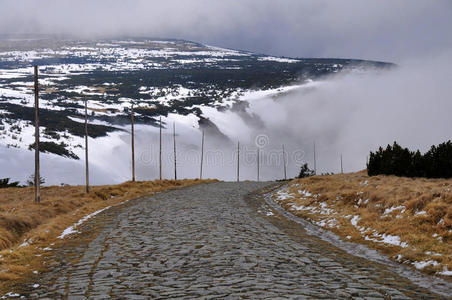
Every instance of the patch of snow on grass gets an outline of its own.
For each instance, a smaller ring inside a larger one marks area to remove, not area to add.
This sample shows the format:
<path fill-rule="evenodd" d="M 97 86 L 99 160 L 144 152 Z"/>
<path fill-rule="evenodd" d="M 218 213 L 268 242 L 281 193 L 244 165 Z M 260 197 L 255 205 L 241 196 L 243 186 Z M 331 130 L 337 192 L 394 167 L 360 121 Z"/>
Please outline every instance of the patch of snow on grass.
<path fill-rule="evenodd" d="M 298 206 L 294 204 L 291 204 L 291 209 L 294 210 L 308 210 L 311 209 L 302 205 Z"/>
<path fill-rule="evenodd" d="M 443 239 L 441 235 L 440 237 L 438 233 L 435 233 L 431 236 L 433 237 L 440 241 L 441 242 L 443 242 Z"/>
<path fill-rule="evenodd" d="M 419 211 L 415 213 L 414 216 L 426 216 L 427 214 L 427 212 L 425 211 Z"/>
<path fill-rule="evenodd" d="M 5 299 L 14 298 L 20 297 L 20 294 L 15 293 L 11 292 L 9 292 L 3 296 L 2 297 L 1 299 Z"/>
<path fill-rule="evenodd" d="M 448 270 L 445 266 L 443 269 L 443 271 L 439 272 L 436 273 L 439 275 L 448 276 L 452 276 L 452 271 Z"/>
<path fill-rule="evenodd" d="M 431 260 L 429 261 L 422 261 L 418 262 L 416 261 L 412 263 L 415 267 L 417 269 L 421 270 L 430 265 L 435 266 L 437 266 L 439 263 L 435 261 Z"/>
<path fill-rule="evenodd" d="M 279 201 L 283 201 L 285 200 L 294 198 L 294 196 L 285 189 L 284 189 L 277 191 L 277 200 Z"/>
<path fill-rule="evenodd" d="M 320 205 L 320 209 L 319 213 L 323 215 L 331 215 L 335 213 L 334 210 L 333 210 L 329 208 L 328 207 L 327 203 L 323 202 L 321 202 Z"/>
<path fill-rule="evenodd" d="M 296 211 L 302 210 L 309 211 L 314 214 L 329 215 L 337 214 L 334 211 L 334 210 L 327 208 L 327 204 L 323 202 L 319 203 L 320 207 L 306 206 L 302 205 L 290 204 L 291 206 L 291 210 L 298 210 Z"/>
<path fill-rule="evenodd" d="M 367 240 L 379 243 L 383 243 L 393 245 L 399 246 L 403 248 L 409 247 L 407 246 L 409 245 L 405 242 L 401 242 L 400 237 L 398 236 L 383 234 L 379 234 L 378 232 L 374 232 L 373 235 L 375 238 L 370 237 L 366 235 L 364 238 Z"/>
<path fill-rule="evenodd" d="M 323 227 L 327 227 L 332 228 L 336 226 L 337 224 L 336 219 L 332 218 L 334 219 L 327 220 L 323 220 L 315 222 L 315 221 L 313 222 L 317 225 Z"/>
<path fill-rule="evenodd" d="M 401 213 L 404 213 L 406 209 L 406 207 L 404 206 L 396 206 L 398 207 L 393 207 L 385 209 L 384 213 L 382 214 L 387 215 L 391 213 L 396 210 L 401 210 Z"/>
<path fill-rule="evenodd" d="M 391 235 L 381 234 L 380 237 L 383 238 L 383 243 L 391 244 L 400 246 L 404 248 L 405 248 L 409 245 L 405 242 L 401 242 L 399 236 L 395 236 Z"/>
<path fill-rule="evenodd" d="M 325 227 L 327 224 L 326 220 L 320 220 L 322 221 L 318 221 L 316 222 L 314 221 L 315 224 L 322 227 Z"/>
<path fill-rule="evenodd" d="M 353 226 L 358 229 L 361 228 L 357 225 L 360 219 L 361 218 L 357 215 L 355 215 L 350 221 Z"/>
<path fill-rule="evenodd" d="M 426 251 L 425 250 L 425 254 L 433 256 L 442 256 L 442 254 L 436 252 Z"/>
<path fill-rule="evenodd" d="M 89 219 L 102 212 L 108 209 L 112 206 L 108 206 L 84 217 L 81 219 L 75 224 L 65 229 L 62 233 L 62 234 L 57 238 L 62 239 L 66 236 L 78 232 L 75 228 L 79 226 L 85 222 Z"/>
<path fill-rule="evenodd" d="M 32 242 L 31 238 L 30 240 L 24 239 L 24 242 L 20 245 L 17 247 L 19 248 L 27 246 L 31 244 Z"/>
<path fill-rule="evenodd" d="M 298 190 L 298 193 L 306 197 L 309 197 L 313 195 L 308 191 L 306 190 Z"/>

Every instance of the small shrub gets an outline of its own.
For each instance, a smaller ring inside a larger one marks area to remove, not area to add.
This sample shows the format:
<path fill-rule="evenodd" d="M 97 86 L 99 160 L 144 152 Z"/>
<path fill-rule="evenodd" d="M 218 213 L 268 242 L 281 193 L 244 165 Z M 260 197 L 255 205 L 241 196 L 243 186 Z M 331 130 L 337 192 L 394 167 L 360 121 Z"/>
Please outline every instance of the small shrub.
<path fill-rule="evenodd" d="M 297 178 L 304 178 L 309 177 L 314 175 L 314 171 L 310 169 L 309 168 L 307 163 L 306 163 L 301 167 L 300 172 Z"/>
<path fill-rule="evenodd" d="M 0 188 L 17 187 L 19 187 L 19 182 L 10 182 L 10 178 L 3 178 L 5 179 L 0 179 Z"/>
<path fill-rule="evenodd" d="M 26 182 L 27 184 L 27 186 L 34 186 L 35 182 L 35 174 L 31 174 L 28 178 Z M 44 177 L 40 176 L 40 184 L 44 184 L 45 182 L 45 181 Z"/>

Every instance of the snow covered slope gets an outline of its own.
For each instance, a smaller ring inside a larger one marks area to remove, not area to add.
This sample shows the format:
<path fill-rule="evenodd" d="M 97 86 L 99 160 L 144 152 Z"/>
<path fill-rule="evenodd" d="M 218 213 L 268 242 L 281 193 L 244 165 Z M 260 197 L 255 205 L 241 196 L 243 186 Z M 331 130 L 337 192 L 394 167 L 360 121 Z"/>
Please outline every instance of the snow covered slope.
<path fill-rule="evenodd" d="M 138 174 L 143 179 L 156 178 L 157 121 L 163 116 L 164 133 L 167 137 L 165 146 L 168 151 L 166 177 L 171 177 L 171 143 L 172 122 L 176 123 L 180 153 L 186 155 L 180 159 L 181 177 L 195 177 L 198 172 L 200 131 L 205 130 L 211 150 L 230 148 L 237 138 L 252 140 L 251 131 L 247 132 L 250 122 L 256 125 L 258 121 L 255 117 L 244 117 L 252 101 L 264 97 L 276 97 L 301 87 L 309 87 L 321 77 L 345 71 L 359 72 L 384 68 L 391 65 L 383 63 L 344 59 L 299 59 L 275 57 L 209 46 L 182 40 L 131 39 L 115 40 L 57 40 L 49 38 L 38 40 L 0 40 L 0 178 L 9 177 L 22 181 L 32 173 L 33 117 L 33 65 L 38 65 L 40 72 L 41 140 L 44 144 L 43 172 L 48 184 L 71 183 L 83 183 L 83 177 L 83 109 L 84 101 L 88 101 L 92 172 L 99 176 L 92 176 L 94 183 L 106 183 L 123 181 L 129 178 L 130 159 L 129 148 L 129 107 L 134 102 L 137 124 Z M 206 175 L 229 180 L 232 173 L 223 169 L 232 169 L 233 159 L 224 153 L 222 159 L 206 166 Z"/>

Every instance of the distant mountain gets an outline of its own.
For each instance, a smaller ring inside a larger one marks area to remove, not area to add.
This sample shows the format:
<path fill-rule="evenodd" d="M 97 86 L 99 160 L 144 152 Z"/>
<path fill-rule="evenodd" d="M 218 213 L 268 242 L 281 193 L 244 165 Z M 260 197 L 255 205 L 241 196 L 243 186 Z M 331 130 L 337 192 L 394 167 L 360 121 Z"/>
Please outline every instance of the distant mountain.
<path fill-rule="evenodd" d="M 72 138 L 84 136 L 83 126 L 80 122 L 83 115 L 83 100 L 88 100 L 90 123 L 89 133 L 91 137 L 105 136 L 109 132 L 122 129 L 116 126 L 129 122 L 128 110 L 132 100 L 137 107 L 135 120 L 139 123 L 155 124 L 156 117 L 170 113 L 185 115 L 193 114 L 201 120 L 203 116 L 200 106 L 210 106 L 224 109 L 239 101 L 241 95 L 250 90 L 268 90 L 301 83 L 324 76 L 345 71 L 361 71 L 392 66 L 386 63 L 348 59 L 298 59 L 259 55 L 248 52 L 219 48 L 181 40 L 158 40 L 138 39 L 82 41 L 78 40 L 30 39 L 25 38 L 17 39 L 9 38 L 0 40 L 0 143 L 9 147 L 29 148 L 32 142 L 33 100 L 33 65 L 39 65 L 40 75 L 41 124 L 44 136 L 43 141 L 55 143 L 52 147 L 42 148 L 51 152 L 73 158 L 78 156 L 70 154 L 80 145 Z"/>
<path fill-rule="evenodd" d="M 131 164 L 122 157 L 129 151 L 130 105 L 134 103 L 138 135 L 137 144 L 143 176 L 155 176 L 149 166 L 155 166 L 154 154 L 150 153 L 149 145 L 155 145 L 158 121 L 162 117 L 163 126 L 168 134 L 171 129 L 170 123 L 175 122 L 179 132 L 183 132 L 185 152 L 193 154 L 192 167 L 187 167 L 186 176 L 190 178 L 199 152 L 196 136 L 203 130 L 209 136 L 217 137 L 214 147 L 228 147 L 236 138 L 227 125 L 237 122 L 252 126 L 258 130 L 262 120 L 248 109 L 250 101 L 269 96 L 277 101 L 280 97 L 300 88 L 313 88 L 323 77 L 345 72 L 378 72 L 394 65 L 388 63 L 347 59 L 292 58 L 270 56 L 210 46 L 184 40 L 142 39 L 91 40 L 57 39 L 46 37 L 0 37 L 0 178 L 7 177 L 22 181 L 32 173 L 32 152 L 34 140 L 34 126 L 33 65 L 39 65 L 41 140 L 40 150 L 45 153 L 43 167 L 49 183 L 81 183 L 80 170 L 75 181 L 74 170 L 84 168 L 80 159 L 84 157 L 84 100 L 88 102 L 89 118 L 90 151 L 98 156 L 92 161 L 98 182 L 109 183 L 123 181 Z M 232 121 L 228 112 L 240 116 Z"/>

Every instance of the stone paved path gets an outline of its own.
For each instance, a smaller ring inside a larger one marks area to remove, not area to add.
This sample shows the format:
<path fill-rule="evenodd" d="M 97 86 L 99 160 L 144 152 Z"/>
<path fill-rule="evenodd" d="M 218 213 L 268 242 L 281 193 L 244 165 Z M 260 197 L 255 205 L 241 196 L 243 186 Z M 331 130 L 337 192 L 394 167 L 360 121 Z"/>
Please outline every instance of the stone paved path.
<path fill-rule="evenodd" d="M 150 198 L 131 201 L 125 205 L 106 211 L 85 225 L 83 236 L 71 240 L 67 246 L 57 251 L 51 265 L 52 271 L 43 275 L 39 283 L 42 287 L 28 291 L 29 298 L 108 299 L 191 298 L 220 299 L 255 298 L 301 299 L 310 298 L 421 299 L 440 299 L 441 297 L 416 286 L 382 266 L 350 255 L 314 237 L 304 234 L 302 229 L 286 223 L 281 215 L 268 216 L 261 201 L 256 197 L 243 197 L 254 190 L 269 187 L 270 183 L 257 183 L 245 182 L 205 184 L 158 194 Z M 94 228 L 102 228 L 98 233 Z"/>

